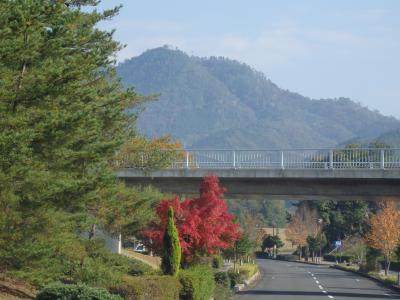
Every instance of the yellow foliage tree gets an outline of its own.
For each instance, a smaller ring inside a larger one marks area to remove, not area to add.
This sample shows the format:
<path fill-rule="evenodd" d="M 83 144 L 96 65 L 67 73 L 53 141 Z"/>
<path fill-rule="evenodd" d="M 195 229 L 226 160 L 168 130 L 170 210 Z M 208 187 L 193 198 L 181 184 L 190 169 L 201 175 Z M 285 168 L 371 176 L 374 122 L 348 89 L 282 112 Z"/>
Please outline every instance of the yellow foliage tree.
<path fill-rule="evenodd" d="M 376 249 L 380 250 L 384 256 L 385 260 L 385 273 L 387 276 L 390 266 L 390 260 L 396 248 L 400 242 L 400 212 L 395 206 L 386 204 L 381 211 L 377 214 L 372 216 L 369 221 L 370 225 L 370 230 L 366 237 L 366 241 L 369 246 Z"/>
<path fill-rule="evenodd" d="M 315 237 L 319 233 L 320 229 L 318 225 L 318 218 L 319 220 L 318 212 L 314 208 L 310 207 L 307 203 L 303 203 L 303 204 L 299 206 L 295 214 L 286 228 L 286 233 L 287 239 L 293 243 L 293 244 L 298 246 L 300 259 L 301 257 L 302 247 L 307 246 L 307 237 L 311 236 Z"/>
<path fill-rule="evenodd" d="M 126 142 L 121 148 L 116 158 L 116 167 L 128 167 L 139 168 L 148 171 L 169 167 L 175 160 L 183 161 L 184 154 L 182 146 L 179 142 L 173 141 L 169 135 L 166 135 L 161 137 L 152 139 L 148 139 L 138 136 Z M 181 149 L 182 151 L 176 151 Z"/>
<path fill-rule="evenodd" d="M 294 246 L 295 245 L 296 245 L 300 248 L 306 245 L 307 243 L 307 239 L 308 233 L 306 224 L 305 224 L 300 216 L 296 214 L 296 215 L 293 216 L 291 221 L 288 225 L 285 232 L 288 240 L 292 242 Z M 300 257 L 301 255 L 301 250 L 300 252 Z"/>

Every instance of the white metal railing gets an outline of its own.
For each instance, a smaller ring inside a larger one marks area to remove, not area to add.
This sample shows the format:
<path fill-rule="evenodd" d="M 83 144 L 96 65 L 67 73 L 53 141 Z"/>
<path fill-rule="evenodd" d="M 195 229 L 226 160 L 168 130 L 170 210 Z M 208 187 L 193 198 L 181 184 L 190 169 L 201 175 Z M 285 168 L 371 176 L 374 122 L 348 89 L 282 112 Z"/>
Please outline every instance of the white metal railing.
<path fill-rule="evenodd" d="M 400 169 L 400 149 L 374 149 L 352 148 L 344 148 L 340 149 L 311 149 L 257 150 L 165 150 L 157 152 L 157 159 L 162 160 L 163 156 L 166 160 L 170 159 L 170 164 L 164 168 L 171 169 L 363 169 L 367 168 L 372 169 Z M 117 163 L 121 167 L 142 169 L 152 158 L 152 154 L 141 151 L 136 151 Z"/>

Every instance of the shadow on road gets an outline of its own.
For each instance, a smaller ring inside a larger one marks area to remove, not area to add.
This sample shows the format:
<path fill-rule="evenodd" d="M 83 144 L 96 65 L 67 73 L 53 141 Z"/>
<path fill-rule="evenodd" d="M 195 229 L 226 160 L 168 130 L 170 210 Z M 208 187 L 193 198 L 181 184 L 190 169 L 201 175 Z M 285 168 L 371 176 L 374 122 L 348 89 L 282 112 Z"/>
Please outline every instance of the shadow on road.
<path fill-rule="evenodd" d="M 317 292 L 295 291 L 288 291 L 258 290 L 251 290 L 247 291 L 243 291 L 238 293 L 240 295 L 265 295 L 288 296 L 317 296 L 319 297 L 323 294 L 321 292 Z M 330 292 L 329 295 L 336 297 L 358 298 L 361 299 L 373 299 L 380 298 L 384 295 L 376 294 L 371 294 L 349 293 L 338 293 Z M 390 299 L 400 299 L 400 295 L 392 294 L 390 295 Z"/>

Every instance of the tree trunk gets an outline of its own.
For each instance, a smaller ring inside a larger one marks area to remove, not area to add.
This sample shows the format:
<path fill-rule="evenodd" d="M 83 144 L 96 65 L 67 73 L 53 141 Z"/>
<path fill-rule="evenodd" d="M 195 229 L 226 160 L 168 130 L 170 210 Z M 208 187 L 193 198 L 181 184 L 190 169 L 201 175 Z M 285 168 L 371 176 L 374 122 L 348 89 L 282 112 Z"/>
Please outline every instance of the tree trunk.
<path fill-rule="evenodd" d="M 88 239 L 91 240 L 94 238 L 95 238 L 96 230 L 96 224 L 92 224 L 92 226 L 89 232 Z"/>
<path fill-rule="evenodd" d="M 390 268 L 390 261 L 389 257 L 386 257 L 385 255 L 385 276 L 389 276 L 388 275 Z"/>

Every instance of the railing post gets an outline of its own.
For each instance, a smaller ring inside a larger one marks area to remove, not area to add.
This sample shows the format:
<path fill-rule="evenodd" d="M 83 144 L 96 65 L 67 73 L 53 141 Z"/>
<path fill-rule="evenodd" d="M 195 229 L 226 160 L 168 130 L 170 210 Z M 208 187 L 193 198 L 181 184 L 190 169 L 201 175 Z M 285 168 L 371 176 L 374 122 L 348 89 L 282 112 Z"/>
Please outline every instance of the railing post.
<path fill-rule="evenodd" d="M 385 151 L 386 150 L 382 149 L 380 151 L 380 165 L 381 169 L 385 169 Z"/>
<path fill-rule="evenodd" d="M 284 167 L 284 153 L 285 152 L 281 151 L 280 163 L 281 169 L 284 169 L 285 165 Z"/>
<path fill-rule="evenodd" d="M 190 152 L 186 151 L 186 169 L 189 169 L 189 153 Z"/>
<path fill-rule="evenodd" d="M 234 151 L 232 151 L 233 163 L 233 167 L 235 170 L 236 166 L 236 152 Z"/>
<path fill-rule="evenodd" d="M 329 168 L 332 169 L 334 168 L 333 161 L 333 150 L 330 150 L 329 153 Z"/>

